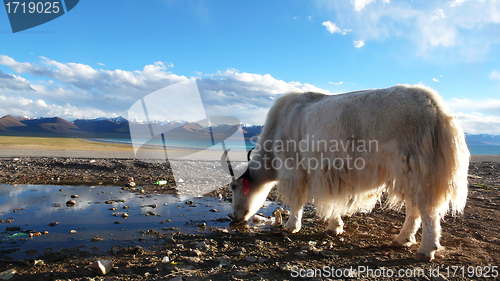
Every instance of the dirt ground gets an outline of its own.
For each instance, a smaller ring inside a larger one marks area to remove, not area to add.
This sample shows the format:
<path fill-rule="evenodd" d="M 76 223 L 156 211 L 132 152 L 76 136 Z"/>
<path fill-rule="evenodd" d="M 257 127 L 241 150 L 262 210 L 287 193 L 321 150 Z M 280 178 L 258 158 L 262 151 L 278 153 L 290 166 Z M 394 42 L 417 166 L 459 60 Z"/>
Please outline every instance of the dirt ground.
<path fill-rule="evenodd" d="M 304 279 L 321 280 L 353 279 L 364 280 L 498 280 L 500 256 L 500 192 L 500 162 L 472 162 L 470 168 L 468 201 L 464 213 L 455 217 L 446 216 L 442 223 L 442 234 L 441 243 L 444 249 L 440 250 L 433 262 L 421 262 L 413 259 L 418 245 L 407 248 L 392 248 L 387 246 L 402 226 L 404 219 L 404 211 L 383 210 L 378 205 L 371 214 L 358 214 L 344 218 L 345 232 L 336 238 L 325 234 L 326 226 L 315 218 L 315 212 L 312 206 L 306 206 L 301 232 L 291 235 L 284 232 L 280 226 L 255 228 L 244 224 L 227 228 L 212 228 L 209 234 L 189 235 L 173 230 L 145 230 L 143 235 L 153 246 L 149 252 L 140 247 L 111 249 L 108 255 L 97 256 L 90 252 L 74 249 L 67 249 L 56 252 L 46 252 L 36 258 L 44 261 L 43 265 L 33 265 L 33 260 L 12 261 L 0 258 L 0 273 L 10 269 L 16 270 L 16 274 L 9 280 L 300 280 Z M 168 167 L 154 164 L 140 164 L 133 160 L 97 159 L 93 162 L 75 159 L 31 158 L 0 158 L 0 183 L 61 184 L 104 184 L 125 185 L 130 175 L 142 175 L 135 179 L 138 185 L 146 185 L 146 192 L 152 192 L 155 187 L 151 182 L 171 177 Z M 99 276 L 91 270 L 91 264 L 97 260 L 112 260 L 114 265 L 112 270 L 104 276 Z M 226 187 L 211 194 L 221 194 L 224 200 L 230 200 L 230 189 Z M 163 186 L 162 192 L 176 192 L 173 186 Z M 268 199 L 277 200 L 273 191 Z M 161 262 L 165 256 L 169 258 L 169 262 Z M 221 214 L 219 219 L 226 220 L 225 214 Z M 421 237 L 421 229 L 417 235 L 417 242 Z M 0 228 L 5 228 L 8 224 L 0 224 Z"/>

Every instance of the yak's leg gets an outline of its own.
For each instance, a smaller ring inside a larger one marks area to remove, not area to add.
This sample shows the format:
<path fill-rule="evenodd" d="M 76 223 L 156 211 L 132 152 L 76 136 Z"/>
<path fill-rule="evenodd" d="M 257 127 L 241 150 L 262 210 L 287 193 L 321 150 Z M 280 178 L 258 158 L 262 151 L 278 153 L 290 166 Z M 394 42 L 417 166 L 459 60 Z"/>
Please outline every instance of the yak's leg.
<path fill-rule="evenodd" d="M 327 234 L 334 236 L 335 236 L 339 235 L 343 233 L 343 226 L 344 224 L 339 214 L 333 214 L 328 220 L 328 225 Z"/>
<path fill-rule="evenodd" d="M 295 233 L 299 231 L 301 228 L 301 222 L 303 211 L 303 205 L 301 206 L 296 206 L 294 207 L 290 206 L 290 212 L 291 210 L 290 216 L 287 222 L 284 227 L 285 230 L 291 233 Z"/>
<path fill-rule="evenodd" d="M 419 228 L 421 223 L 420 215 L 418 209 L 410 203 L 406 201 L 406 216 L 404 224 L 400 232 L 394 239 L 390 245 L 397 247 L 405 246 L 409 246 L 416 243 L 415 235 Z"/>
<path fill-rule="evenodd" d="M 422 219 L 423 226 L 422 227 L 422 238 L 421 245 L 417 251 L 415 258 L 422 261 L 431 261 L 434 257 L 434 253 L 441 247 L 439 241 L 441 233 L 440 219 L 440 215 L 427 209 L 421 209 L 420 212 Z"/>
<path fill-rule="evenodd" d="M 306 199 L 305 188 L 304 186 L 296 186 L 296 181 L 289 181 L 283 184 L 289 184 L 289 190 L 298 191 L 294 195 L 290 196 L 291 193 L 287 193 L 283 198 L 285 203 L 290 207 L 290 216 L 287 222 L 284 227 L 286 231 L 291 232 L 289 233 L 294 233 L 298 232 L 301 228 L 301 221 L 303 212 L 303 208 L 306 203 Z M 284 182 L 280 182 L 281 185 Z"/>

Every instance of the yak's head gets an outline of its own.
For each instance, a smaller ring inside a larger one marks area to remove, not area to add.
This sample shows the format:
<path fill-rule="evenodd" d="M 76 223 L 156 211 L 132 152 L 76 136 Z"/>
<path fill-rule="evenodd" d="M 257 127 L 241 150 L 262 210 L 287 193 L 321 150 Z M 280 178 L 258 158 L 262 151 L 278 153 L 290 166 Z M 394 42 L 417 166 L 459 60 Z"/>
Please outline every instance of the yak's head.
<path fill-rule="evenodd" d="M 233 178 L 233 180 L 230 185 L 232 190 L 232 212 L 228 216 L 234 221 L 246 221 L 260 209 L 265 200 L 270 189 L 264 188 L 267 184 L 262 181 L 262 177 L 258 175 L 260 171 L 257 162 L 252 163 L 251 157 L 252 148 L 248 153 L 247 160 L 248 158 L 248 163 L 241 164 L 233 169 L 227 156 L 228 151 L 225 151 L 220 162 L 224 165 L 227 163 L 228 170 L 224 169 L 229 172 Z M 235 174 L 240 176 L 236 178 Z"/>

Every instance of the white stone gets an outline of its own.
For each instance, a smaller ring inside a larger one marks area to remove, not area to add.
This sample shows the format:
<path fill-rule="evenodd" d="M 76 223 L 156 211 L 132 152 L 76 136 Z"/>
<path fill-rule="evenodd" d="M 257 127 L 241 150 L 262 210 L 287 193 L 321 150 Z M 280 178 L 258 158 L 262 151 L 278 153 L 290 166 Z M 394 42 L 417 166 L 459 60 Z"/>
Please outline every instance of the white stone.
<path fill-rule="evenodd" d="M 91 265 L 92 270 L 98 274 L 104 275 L 108 273 L 109 273 L 113 266 L 113 264 L 112 260 L 98 260 Z"/>

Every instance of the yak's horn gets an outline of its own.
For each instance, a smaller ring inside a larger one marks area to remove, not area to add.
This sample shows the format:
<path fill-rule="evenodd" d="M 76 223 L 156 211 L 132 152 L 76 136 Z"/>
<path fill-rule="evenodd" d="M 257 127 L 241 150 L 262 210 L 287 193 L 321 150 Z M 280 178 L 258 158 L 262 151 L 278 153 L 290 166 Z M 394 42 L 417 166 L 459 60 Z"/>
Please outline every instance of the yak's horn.
<path fill-rule="evenodd" d="M 251 148 L 248 152 L 247 157 L 248 161 L 251 161 L 251 155 L 252 151 L 256 148 L 255 147 Z"/>
<path fill-rule="evenodd" d="M 228 157 L 228 153 L 230 149 L 225 149 L 221 157 L 221 165 L 224 171 L 229 174 L 234 178 L 234 174 L 232 166 L 230 161 Z"/>

